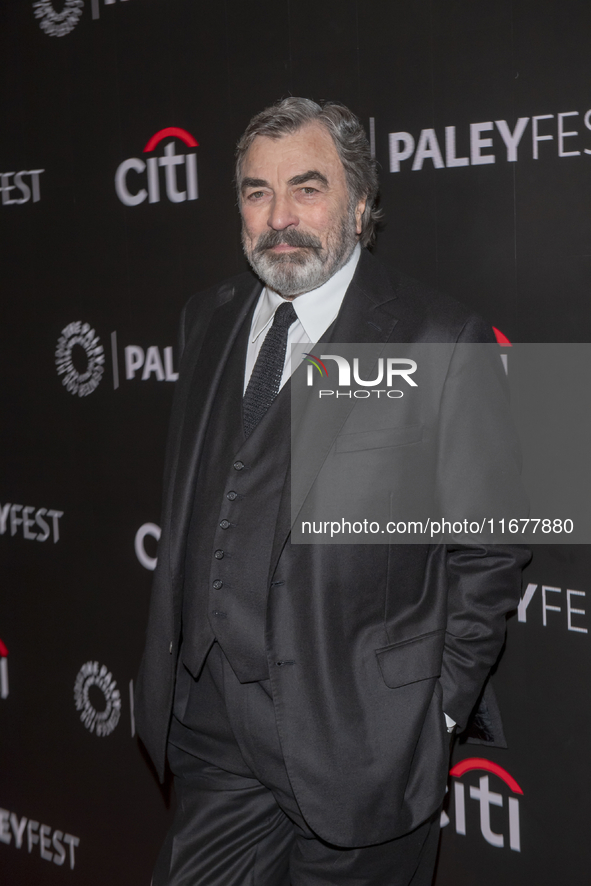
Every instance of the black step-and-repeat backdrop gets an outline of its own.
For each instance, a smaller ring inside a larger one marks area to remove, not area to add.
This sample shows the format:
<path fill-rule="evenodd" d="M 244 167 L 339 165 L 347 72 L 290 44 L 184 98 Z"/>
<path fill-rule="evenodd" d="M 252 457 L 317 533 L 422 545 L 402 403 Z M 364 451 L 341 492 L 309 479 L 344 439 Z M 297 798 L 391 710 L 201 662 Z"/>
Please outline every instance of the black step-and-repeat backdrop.
<path fill-rule="evenodd" d="M 591 69 L 589 61 L 590 6 L 567 0 L 279 0 L 204 2 L 189 0 L 5 0 L 0 9 L 2 132 L 0 151 L 2 322 L 0 330 L 3 373 L 0 498 L 0 863 L 3 884 L 149 885 L 151 868 L 171 815 L 171 798 L 157 784 L 135 738 L 132 697 L 157 549 L 161 470 L 168 411 L 177 374 L 176 327 L 181 306 L 192 293 L 244 268 L 232 182 L 233 146 L 252 114 L 285 94 L 344 100 L 364 121 L 381 169 L 381 201 L 387 217 L 375 251 L 381 259 L 469 303 L 495 325 L 510 374 L 511 341 L 589 341 L 591 337 Z M 454 753 L 436 886 L 586 885 L 589 876 L 591 557 L 587 546 L 536 547 L 496 679 L 509 745 L 507 751 L 459 744 Z"/>

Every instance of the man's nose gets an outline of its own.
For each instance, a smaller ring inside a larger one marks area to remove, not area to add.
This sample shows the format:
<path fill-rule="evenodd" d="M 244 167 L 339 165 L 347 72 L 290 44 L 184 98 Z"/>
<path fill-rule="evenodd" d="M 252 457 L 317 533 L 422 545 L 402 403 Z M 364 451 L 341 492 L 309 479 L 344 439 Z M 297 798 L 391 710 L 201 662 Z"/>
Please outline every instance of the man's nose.
<path fill-rule="evenodd" d="M 288 227 L 299 225 L 299 218 L 292 200 L 286 195 L 275 195 L 271 204 L 267 223 L 269 227 L 275 230 L 283 230 Z"/>

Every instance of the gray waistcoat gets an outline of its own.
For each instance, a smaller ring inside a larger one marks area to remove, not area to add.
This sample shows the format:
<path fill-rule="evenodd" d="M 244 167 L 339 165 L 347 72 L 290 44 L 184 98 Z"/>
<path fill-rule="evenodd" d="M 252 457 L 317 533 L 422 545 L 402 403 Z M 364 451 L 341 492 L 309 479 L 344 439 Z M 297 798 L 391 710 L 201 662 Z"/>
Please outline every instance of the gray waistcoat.
<path fill-rule="evenodd" d="M 214 638 L 219 642 L 241 682 L 267 679 L 268 669 L 265 648 L 265 621 L 271 553 L 280 499 L 289 465 L 290 413 L 289 385 L 285 386 L 250 437 L 245 439 L 242 427 L 242 402 L 245 358 L 250 324 L 250 316 L 240 331 L 225 368 L 210 419 L 197 481 L 192 516 L 188 533 L 183 606 L 183 662 L 196 678 Z"/>

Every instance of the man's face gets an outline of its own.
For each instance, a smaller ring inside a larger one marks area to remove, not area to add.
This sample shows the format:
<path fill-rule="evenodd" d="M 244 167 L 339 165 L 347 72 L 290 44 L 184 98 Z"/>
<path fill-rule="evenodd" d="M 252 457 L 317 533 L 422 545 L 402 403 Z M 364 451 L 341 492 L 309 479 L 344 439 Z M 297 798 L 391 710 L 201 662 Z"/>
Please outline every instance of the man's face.
<path fill-rule="evenodd" d="M 268 286 L 285 297 L 291 298 L 321 286 L 346 262 L 358 239 L 365 200 L 351 206 L 344 169 L 331 136 L 321 124 L 310 124 L 291 134 L 277 139 L 261 136 L 255 138 L 244 159 L 240 187 L 243 247 L 247 258 L 255 271 Z"/>

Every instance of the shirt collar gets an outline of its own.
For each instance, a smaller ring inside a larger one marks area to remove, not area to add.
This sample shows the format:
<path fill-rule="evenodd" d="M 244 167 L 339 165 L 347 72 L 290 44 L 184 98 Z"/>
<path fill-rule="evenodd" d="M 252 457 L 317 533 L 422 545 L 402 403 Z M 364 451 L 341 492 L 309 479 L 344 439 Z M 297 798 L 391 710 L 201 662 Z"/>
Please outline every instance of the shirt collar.
<path fill-rule="evenodd" d="M 310 342 L 318 341 L 337 316 L 347 289 L 354 275 L 361 252 L 361 246 L 357 244 L 345 265 L 321 286 L 295 298 L 292 303 L 299 320 Z M 259 300 L 253 319 L 251 341 L 254 342 L 271 323 L 276 310 L 285 300 L 281 296 L 265 287 Z"/>

